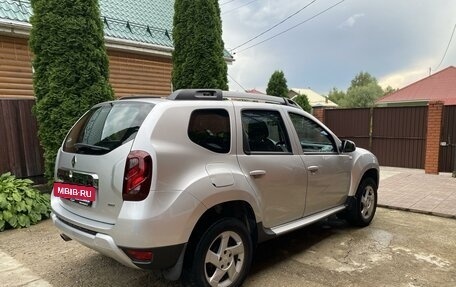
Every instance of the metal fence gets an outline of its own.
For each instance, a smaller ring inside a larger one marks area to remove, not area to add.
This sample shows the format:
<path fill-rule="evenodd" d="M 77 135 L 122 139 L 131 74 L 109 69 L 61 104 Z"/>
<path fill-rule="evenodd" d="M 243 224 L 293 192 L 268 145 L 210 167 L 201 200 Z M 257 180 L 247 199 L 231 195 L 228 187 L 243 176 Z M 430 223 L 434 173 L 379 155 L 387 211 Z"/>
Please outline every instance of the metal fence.
<path fill-rule="evenodd" d="M 378 108 L 373 109 L 373 114 L 372 145 L 371 150 L 378 158 L 381 165 L 414 168 L 424 168 L 426 145 L 427 123 L 427 114 L 428 108 L 425 106 L 421 107 L 400 107 Z"/>
<path fill-rule="evenodd" d="M 370 149 L 370 126 L 371 113 L 370 109 L 329 109 L 325 111 L 324 122 L 339 138 L 348 139 L 354 141 L 358 147 Z"/>
<path fill-rule="evenodd" d="M 43 152 L 40 146 L 37 135 L 37 122 L 32 112 L 32 108 L 35 103 L 35 99 L 0 99 L 0 174 L 9 171 L 18 177 L 28 177 L 39 176 L 44 173 L 43 157 L 42 156 Z"/>
<path fill-rule="evenodd" d="M 325 110 L 325 124 L 337 134 L 341 138 L 353 140 L 357 146 L 365 148 L 373 152 L 377 157 L 381 165 L 390 166 L 414 168 L 424 168 L 427 126 L 427 107 L 389 107 L 385 108 L 343 109 Z"/>

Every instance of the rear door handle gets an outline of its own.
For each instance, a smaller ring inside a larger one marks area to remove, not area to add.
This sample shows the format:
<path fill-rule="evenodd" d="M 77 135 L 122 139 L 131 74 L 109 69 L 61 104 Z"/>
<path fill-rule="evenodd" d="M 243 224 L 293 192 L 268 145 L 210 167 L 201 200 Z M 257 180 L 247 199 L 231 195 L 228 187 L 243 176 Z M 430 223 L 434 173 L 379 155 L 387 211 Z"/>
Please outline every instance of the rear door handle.
<path fill-rule="evenodd" d="M 249 172 L 250 175 L 255 177 L 257 176 L 261 176 L 266 174 L 266 171 L 264 170 L 254 170 Z"/>
<path fill-rule="evenodd" d="M 319 169 L 319 167 L 317 166 L 309 166 L 308 169 L 311 173 L 316 173 Z"/>

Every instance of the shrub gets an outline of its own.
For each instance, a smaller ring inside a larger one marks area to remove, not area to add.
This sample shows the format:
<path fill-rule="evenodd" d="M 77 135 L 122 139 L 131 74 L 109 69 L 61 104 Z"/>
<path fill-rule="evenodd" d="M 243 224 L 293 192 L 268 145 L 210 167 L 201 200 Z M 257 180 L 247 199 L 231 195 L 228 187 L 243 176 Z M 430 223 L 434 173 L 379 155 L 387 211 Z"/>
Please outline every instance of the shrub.
<path fill-rule="evenodd" d="M 44 218 L 49 218 L 50 210 L 50 198 L 49 194 L 42 194 L 31 186 L 33 182 L 28 179 L 17 179 L 15 176 L 8 172 L 0 176 L 0 231 L 6 229 L 28 227 L 33 224 L 35 224 Z"/>

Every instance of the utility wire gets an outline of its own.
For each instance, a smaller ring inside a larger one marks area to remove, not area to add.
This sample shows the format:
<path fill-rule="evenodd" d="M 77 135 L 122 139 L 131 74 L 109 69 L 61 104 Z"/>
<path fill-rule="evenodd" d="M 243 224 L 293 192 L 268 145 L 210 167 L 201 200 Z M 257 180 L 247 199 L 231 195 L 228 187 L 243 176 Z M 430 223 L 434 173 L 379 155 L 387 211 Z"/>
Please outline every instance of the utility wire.
<path fill-rule="evenodd" d="M 237 85 L 243 89 L 243 91 L 246 91 L 246 89 L 238 82 L 228 73 L 229 78 L 231 78 Z"/>
<path fill-rule="evenodd" d="M 237 7 L 230 10 L 226 11 L 220 14 L 222 15 L 232 12 L 238 9 L 248 5 L 258 0 L 253 0 L 249 2 Z"/>
<path fill-rule="evenodd" d="M 237 46 L 230 50 L 231 51 L 241 47 L 263 35 L 286 21 L 299 13 L 318 0 L 314 0 L 312 1 L 297 11 L 279 22 L 268 29 L 264 31 L 245 42 Z"/>
<path fill-rule="evenodd" d="M 452 33 L 447 46 L 442 58 L 439 64 L 435 69 L 436 70 L 438 70 L 441 65 L 443 62 L 446 56 L 448 50 L 452 41 L 452 39 L 456 29 L 456 23 L 453 28 Z"/>
<path fill-rule="evenodd" d="M 225 2 L 218 4 L 221 6 L 222 6 L 229 3 L 236 1 L 237 0 L 228 0 L 230 1 L 225 1 Z"/>
<path fill-rule="evenodd" d="M 324 10 L 305 20 L 291 27 L 272 36 L 262 41 L 247 47 L 248 48 L 246 48 L 234 53 L 234 54 L 239 53 L 240 53 L 254 47 L 259 45 L 285 33 L 309 21 L 332 9 L 340 4 L 346 0 L 342 0 Z"/>

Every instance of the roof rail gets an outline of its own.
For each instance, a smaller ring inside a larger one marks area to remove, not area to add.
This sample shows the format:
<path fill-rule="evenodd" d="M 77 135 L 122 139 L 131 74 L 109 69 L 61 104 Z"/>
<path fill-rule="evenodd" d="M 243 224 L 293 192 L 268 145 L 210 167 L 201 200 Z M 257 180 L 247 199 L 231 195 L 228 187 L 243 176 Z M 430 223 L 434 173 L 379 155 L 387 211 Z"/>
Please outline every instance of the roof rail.
<path fill-rule="evenodd" d="M 119 100 L 124 100 L 135 99 L 152 98 L 162 98 L 162 96 L 156 95 L 130 95 L 126 96 L 123 96 L 118 99 Z"/>
<path fill-rule="evenodd" d="M 267 95 L 262 95 L 249 93 L 231 92 L 223 92 L 223 97 L 227 99 L 236 100 L 252 101 L 259 102 L 277 104 L 292 106 L 302 109 L 297 103 L 290 99 L 286 98 Z"/>
<path fill-rule="evenodd" d="M 250 101 L 284 105 L 296 107 L 301 109 L 301 107 L 295 102 L 287 98 L 278 97 L 266 95 L 261 95 L 249 93 L 241 92 L 237 92 L 223 91 L 219 89 L 181 89 L 172 93 L 167 99 L 172 100 L 211 100 L 220 101 L 224 99 L 235 100 Z"/>
<path fill-rule="evenodd" d="M 223 98 L 222 94 L 223 94 L 222 90 L 216 89 L 181 89 L 174 91 L 169 97 L 168 95 L 167 99 L 172 100 L 223 100 Z"/>

